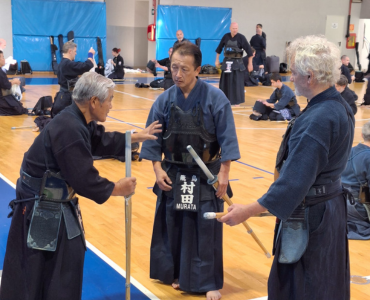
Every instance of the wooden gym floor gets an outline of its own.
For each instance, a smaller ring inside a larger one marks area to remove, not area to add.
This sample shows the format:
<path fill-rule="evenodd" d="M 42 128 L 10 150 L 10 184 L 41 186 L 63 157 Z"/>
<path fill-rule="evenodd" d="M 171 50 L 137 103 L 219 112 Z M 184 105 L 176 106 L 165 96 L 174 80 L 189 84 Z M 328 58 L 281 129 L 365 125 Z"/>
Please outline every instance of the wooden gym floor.
<path fill-rule="evenodd" d="M 260 121 L 256 122 L 249 119 L 255 99 L 267 99 L 273 91 L 273 87 L 246 87 L 245 98 L 246 102 L 240 107 L 233 110 L 241 154 L 241 160 L 232 163 L 230 175 L 231 185 L 234 192 L 233 203 L 251 203 L 264 194 L 273 181 L 274 164 L 277 151 L 287 124 L 283 122 Z M 191 295 L 175 290 L 171 287 L 149 278 L 149 252 L 156 198 L 151 189 L 155 181 L 151 161 L 132 162 L 132 173 L 139 181 L 133 198 L 132 243 L 132 276 L 160 299 L 202 299 L 205 295 Z M 221 291 L 224 299 L 252 299 L 267 296 L 267 281 L 272 259 L 267 259 L 256 243 L 247 233 L 243 225 L 234 227 L 224 226 L 224 287 Z M 103 205 L 99 206 L 90 200 L 80 197 L 87 240 L 98 249 L 125 270 L 125 240 L 124 201 L 123 197 L 112 197 Z M 117 131 L 124 132 L 129 129 L 138 129 L 144 127 L 150 109 L 154 101 L 164 91 L 141 88 L 135 88 L 134 84 L 138 78 L 149 83 L 154 78 L 146 74 L 126 74 L 126 84 L 116 84 L 112 108 L 104 125 L 108 131 Z M 24 129 L 11 130 L 11 127 L 32 126 L 35 117 L 24 116 L 0 117 L 0 172 L 14 184 L 17 180 L 23 156 L 38 134 L 28 128 Z M 351 275 L 370 276 L 370 241 L 350 241 Z M 263 218 L 251 218 L 248 222 L 267 249 L 271 252 L 275 217 L 265 217 Z M 27 85 L 23 100 L 25 107 L 32 108 L 41 96 L 55 95 L 59 85 Z M 94 162 L 101 175 L 115 182 L 125 176 L 125 164 L 115 160 L 104 160 Z M 359 106 L 356 121 L 354 146 L 361 142 L 361 129 L 364 123 L 370 120 L 370 107 Z M 351 299 L 356 300 L 370 299 L 370 284 L 365 285 L 351 284 Z M 367 82 L 350 84 L 350 88 L 358 94 L 361 104 Z M 38 73 L 31 78 L 56 78 L 50 73 Z M 217 75 L 208 77 L 208 82 L 218 87 L 218 79 Z M 306 100 L 300 96 L 298 100 L 302 110 L 306 104 Z M 295 89 L 290 82 L 285 82 L 289 86 Z"/>

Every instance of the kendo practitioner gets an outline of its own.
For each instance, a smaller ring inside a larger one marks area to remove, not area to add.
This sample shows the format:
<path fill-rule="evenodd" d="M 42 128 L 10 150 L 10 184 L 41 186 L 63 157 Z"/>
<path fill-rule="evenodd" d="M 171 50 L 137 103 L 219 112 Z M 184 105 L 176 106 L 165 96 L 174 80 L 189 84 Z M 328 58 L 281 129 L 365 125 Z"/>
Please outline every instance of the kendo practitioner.
<path fill-rule="evenodd" d="M 202 55 L 199 47 L 189 42 L 183 42 L 175 46 L 171 58 L 171 71 L 175 85 L 160 95 L 152 106 L 147 123 L 157 120 L 163 125 L 163 132 L 157 135 L 157 140 L 144 142 L 140 157 L 152 161 L 156 179 L 153 191 L 157 196 L 157 202 L 151 247 L 150 270 L 150 277 L 187 292 L 206 293 L 207 300 L 217 300 L 221 298 L 220 290 L 223 286 L 222 233 L 222 224 L 209 222 L 203 218 L 203 213 L 223 211 L 223 200 L 219 199 L 227 192 L 231 196 L 228 184 L 230 165 L 231 161 L 239 159 L 240 156 L 231 106 L 225 95 L 218 89 L 197 78 L 201 68 Z M 207 182 L 205 176 L 186 149 L 186 145 L 191 145 L 206 164 L 213 174 L 217 174 L 220 184 L 216 193 Z"/>
<path fill-rule="evenodd" d="M 350 274 L 346 216 L 347 218 L 346 199 L 350 194 L 342 188 L 341 175 L 345 169 L 352 145 L 354 132 L 354 117 L 351 109 L 334 86 L 340 75 L 339 48 L 322 36 L 306 36 L 294 40 L 287 49 L 292 74 L 291 79 L 295 86 L 296 94 L 306 97 L 309 102 L 299 117 L 292 120 L 288 126 L 278 153 L 276 162 L 277 178 L 266 193 L 257 201 L 248 205 L 234 204 L 228 208 L 229 213 L 218 220 L 232 226 L 236 225 L 254 215 L 267 210 L 278 217 L 274 243 L 274 259 L 268 281 L 268 300 L 275 300 L 335 300 L 350 300 Z"/>
<path fill-rule="evenodd" d="M 164 88 L 164 90 L 166 90 L 170 88 L 170 87 L 174 85 L 174 82 L 172 78 L 170 57 L 171 57 L 173 51 L 173 47 L 170 47 L 168 53 L 168 57 L 158 61 L 154 59 L 152 60 L 155 64 L 155 67 L 164 70 L 164 78 L 162 79 L 158 79 L 151 82 L 150 85 L 153 88 Z"/>
<path fill-rule="evenodd" d="M 18 115 L 23 114 L 27 114 L 28 110 L 11 94 L 7 90 L 11 89 L 13 85 L 21 85 L 21 82 L 19 78 L 14 78 L 9 80 L 3 68 L 5 64 L 5 60 L 3 52 L 0 49 L 0 116 Z"/>
<path fill-rule="evenodd" d="M 351 149 L 351 153 L 348 160 L 346 168 L 342 174 L 342 181 L 344 186 L 349 189 L 354 197 L 355 202 L 354 206 L 347 200 L 347 212 L 348 238 L 358 240 L 366 240 L 370 239 L 370 199 L 365 199 L 364 204 L 360 200 L 360 191 L 365 185 L 369 186 L 370 182 L 370 122 L 367 122 L 362 128 L 362 137 L 364 141 Z"/>
<path fill-rule="evenodd" d="M 216 50 L 216 59 L 215 63 L 216 67 L 220 66 L 219 56 L 224 47 L 224 58 L 221 69 L 222 70 L 219 87 L 226 95 L 232 105 L 238 105 L 245 102 L 244 87 L 244 71 L 246 68 L 243 62 L 243 50 L 246 51 L 248 58 L 248 66 L 247 68 L 249 72 L 253 71 L 252 59 L 253 55 L 250 45 L 244 35 L 238 33 L 238 25 L 236 22 L 232 22 L 230 26 L 230 33 L 225 34 L 221 40 Z"/>
<path fill-rule="evenodd" d="M 182 42 L 189 41 L 188 39 L 184 38 L 184 35 L 182 30 L 177 30 L 176 35 L 177 40 L 175 42 L 173 46 L 173 47 L 177 44 Z"/>
<path fill-rule="evenodd" d="M 16 189 L 16 199 L 10 202 L 12 221 L 9 232 L 0 292 L 0 300 L 80 300 L 82 292 L 83 266 L 86 247 L 80 210 L 76 193 L 102 205 L 112 196 L 126 196 L 134 192 L 137 180 L 133 177 L 124 178 L 115 183 L 100 176 L 98 170 L 93 165 L 93 155 L 125 155 L 125 134 L 117 132 L 105 132 L 104 127 L 96 122 L 104 122 L 112 105 L 114 82 L 94 72 L 86 72 L 78 81 L 72 95 L 73 103 L 51 121 L 39 135 L 24 156 Z M 153 134 L 160 131 L 161 125 L 154 123 L 141 132 L 132 135 L 132 141 L 137 142 L 156 138 Z"/>
<path fill-rule="evenodd" d="M 268 100 L 258 99 L 254 105 L 253 109 L 253 113 L 250 115 L 250 119 L 258 121 L 259 120 L 265 120 L 269 119 L 272 121 L 276 121 L 291 120 L 295 116 L 299 116 L 300 112 L 300 107 L 297 102 L 296 96 L 292 90 L 286 85 L 282 83 L 282 79 L 279 73 L 273 73 L 271 76 L 271 86 L 276 88 Z"/>
<path fill-rule="evenodd" d="M 250 46 L 254 48 L 256 51 L 255 55 L 253 59 L 253 65 L 259 66 L 264 64 L 264 61 L 265 55 L 264 55 L 266 47 L 266 42 L 265 38 L 262 37 L 262 28 L 261 28 L 257 26 L 256 29 L 256 35 L 253 36 L 250 41 Z M 255 72 L 259 70 L 259 68 L 254 68 Z"/>
<path fill-rule="evenodd" d="M 79 76 L 88 71 L 94 67 L 94 62 L 93 58 L 95 53 L 95 50 L 91 48 L 88 53 L 89 57 L 85 62 L 78 62 L 74 61 L 77 53 L 77 45 L 73 42 L 69 41 L 64 44 L 62 49 L 63 57 L 61 61 L 58 66 L 57 75 L 58 79 L 58 83 L 60 86 L 60 90 L 56 94 L 51 112 L 51 116 L 53 117 L 56 115 L 66 107 L 72 104 L 72 92 L 75 84 Z"/>
<path fill-rule="evenodd" d="M 351 84 L 355 77 L 355 76 L 350 74 L 350 70 L 349 70 L 348 66 L 350 62 L 350 60 L 348 56 L 347 55 L 343 55 L 341 58 L 341 60 L 342 64 L 340 68 L 341 70 L 341 74 L 347 77 L 348 83 L 349 84 Z"/>
<path fill-rule="evenodd" d="M 336 83 L 335 86 L 337 90 L 350 106 L 352 110 L 354 115 L 357 113 L 357 106 L 355 101 L 359 98 L 358 97 L 356 93 L 348 88 L 348 81 L 346 76 L 342 75 L 341 75 L 339 79 Z"/>
<path fill-rule="evenodd" d="M 114 67 L 114 72 L 108 76 L 108 78 L 113 79 L 123 79 L 124 77 L 125 72 L 124 71 L 124 61 L 120 54 L 118 53 L 122 50 L 121 49 L 115 48 L 112 49 L 112 54 L 114 57 L 112 61 L 112 63 Z"/>

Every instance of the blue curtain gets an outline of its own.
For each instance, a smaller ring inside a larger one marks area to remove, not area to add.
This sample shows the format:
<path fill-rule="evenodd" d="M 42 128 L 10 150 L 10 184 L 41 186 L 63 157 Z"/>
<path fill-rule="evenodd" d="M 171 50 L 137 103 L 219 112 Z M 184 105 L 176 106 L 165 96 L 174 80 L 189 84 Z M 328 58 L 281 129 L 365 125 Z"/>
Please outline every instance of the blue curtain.
<path fill-rule="evenodd" d="M 77 53 L 76 60 L 86 61 L 87 57 L 87 51 L 92 47 L 97 50 L 96 37 L 100 37 L 102 41 L 103 49 L 106 49 L 106 7 L 104 2 L 61 1 L 33 0 L 12 0 L 13 42 L 13 48 L 14 58 L 18 60 L 28 60 L 33 70 L 40 71 L 52 71 L 51 63 L 50 36 L 54 36 L 54 44 L 59 48 L 59 44 L 57 36 L 62 33 L 64 42 L 67 42 L 67 33 L 74 30 L 75 42 L 77 45 Z M 60 60 L 59 49 L 57 50 L 58 63 Z M 95 58 L 97 62 L 97 52 Z"/>

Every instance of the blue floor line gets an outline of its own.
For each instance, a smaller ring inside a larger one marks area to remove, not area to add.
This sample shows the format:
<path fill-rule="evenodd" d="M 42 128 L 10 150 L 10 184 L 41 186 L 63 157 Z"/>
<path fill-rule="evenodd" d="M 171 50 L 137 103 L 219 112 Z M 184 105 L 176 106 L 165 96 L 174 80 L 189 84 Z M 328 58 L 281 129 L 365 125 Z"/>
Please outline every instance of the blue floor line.
<path fill-rule="evenodd" d="M 125 299 L 125 278 L 95 254 L 92 250 L 88 249 L 85 256 L 84 272 L 82 296 L 82 300 L 120 300 Z M 1 178 L 0 179 L 0 251 L 0 270 L 2 270 L 7 240 L 11 219 L 7 218 L 7 215 L 10 211 L 8 204 L 11 200 L 15 198 L 15 190 Z M 131 299 L 144 300 L 150 299 L 132 284 L 131 285 Z"/>
<path fill-rule="evenodd" d="M 120 121 L 121 122 L 129 125 L 143 130 L 145 128 L 140 127 L 124 121 L 118 119 L 110 116 L 107 117 L 115 120 L 118 121 Z"/>

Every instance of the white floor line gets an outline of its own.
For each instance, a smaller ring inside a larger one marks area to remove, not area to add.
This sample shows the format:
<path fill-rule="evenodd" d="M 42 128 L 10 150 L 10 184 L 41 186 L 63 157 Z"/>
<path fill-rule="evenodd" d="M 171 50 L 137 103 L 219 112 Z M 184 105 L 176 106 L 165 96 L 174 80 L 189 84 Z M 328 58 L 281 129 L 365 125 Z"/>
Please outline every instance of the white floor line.
<path fill-rule="evenodd" d="M 87 247 L 104 261 L 111 267 L 115 270 L 122 276 L 126 279 L 126 272 L 119 266 L 99 250 L 94 246 L 86 240 Z M 153 294 L 141 284 L 131 276 L 131 283 L 151 300 L 158 300 L 160 299 Z M 2 174 L 0 172 L 0 178 L 2 179 L 7 183 L 13 188 L 15 189 L 16 185 L 14 184 L 9 180 Z"/>
<path fill-rule="evenodd" d="M 116 92 L 128 95 L 135 98 L 139 98 L 153 102 L 155 102 L 155 100 L 139 96 L 132 94 L 131 94 L 124 92 L 116 90 L 113 90 Z"/>
<path fill-rule="evenodd" d="M 250 110 L 241 109 L 243 110 L 237 110 L 238 113 L 243 112 L 252 112 L 253 110 L 248 109 Z M 234 112 L 234 111 L 233 110 L 233 112 Z"/>
<path fill-rule="evenodd" d="M 257 298 L 251 299 L 248 300 L 268 300 L 268 297 L 266 296 L 264 297 Z"/>

